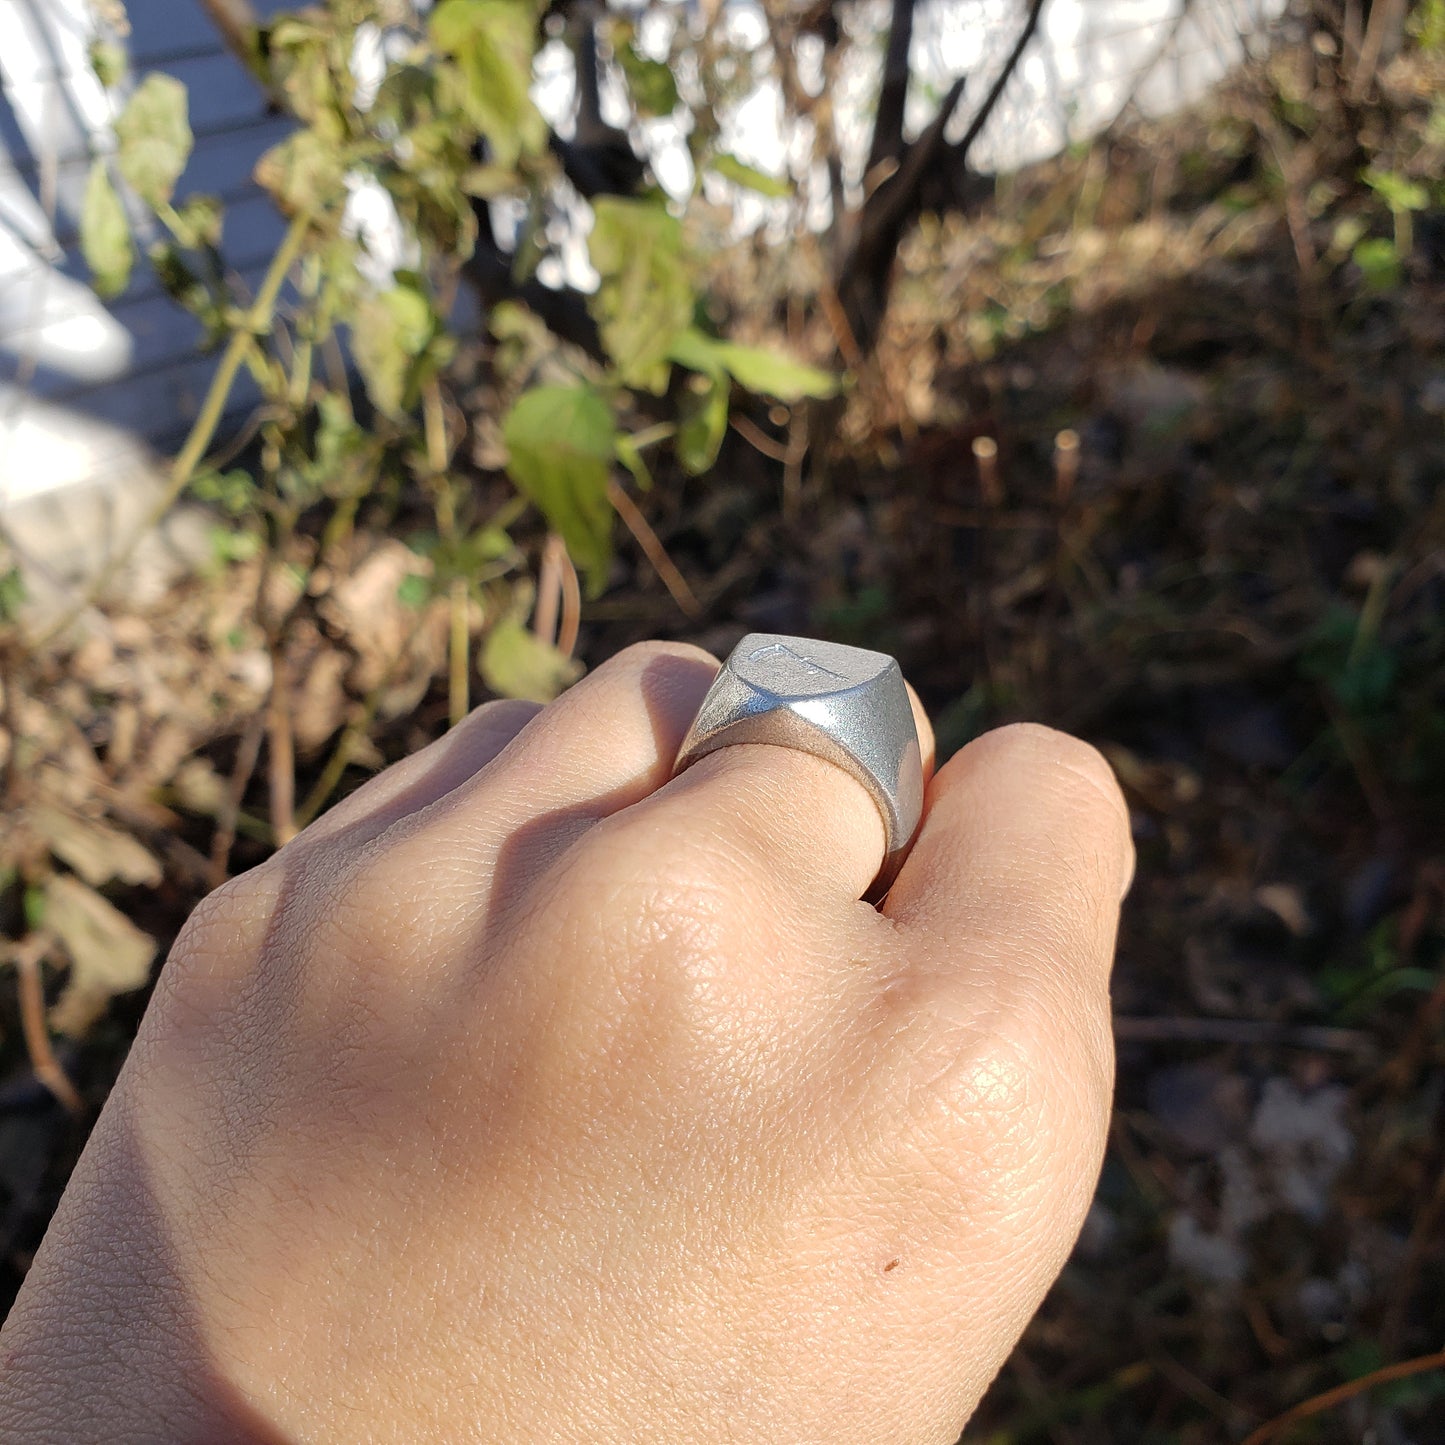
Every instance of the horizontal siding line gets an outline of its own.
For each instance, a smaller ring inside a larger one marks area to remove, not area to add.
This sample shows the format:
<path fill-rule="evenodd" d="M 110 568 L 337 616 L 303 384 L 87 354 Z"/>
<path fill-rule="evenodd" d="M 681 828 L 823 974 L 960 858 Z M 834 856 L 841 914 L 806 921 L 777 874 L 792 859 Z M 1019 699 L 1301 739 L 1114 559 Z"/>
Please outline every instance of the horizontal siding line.
<path fill-rule="evenodd" d="M 198 182 L 203 182 L 206 167 L 231 152 L 252 153 L 246 169 L 248 175 L 266 147 L 258 144 L 246 145 L 247 140 L 263 129 L 267 122 L 259 121 L 236 127 L 223 127 L 199 133 L 182 179 L 184 183 L 199 167 Z M 21 186 L 38 207 L 39 202 L 35 194 L 37 164 L 27 159 L 20 163 L 0 149 L 0 188 L 9 184 Z M 90 167 L 93 157 L 88 154 L 73 154 L 69 159 L 58 162 L 55 168 L 58 177 L 67 178 L 83 175 Z M 286 138 L 292 128 L 282 116 L 272 117 L 277 142 Z"/>
<path fill-rule="evenodd" d="M 127 294 L 109 307 L 110 313 L 123 323 L 127 311 L 161 298 L 169 299 L 175 307 L 178 320 L 200 327 L 199 321 L 169 295 L 150 271 L 138 290 Z M 274 248 L 268 248 L 239 261 L 226 259 L 226 271 L 230 279 L 250 280 L 253 272 L 262 271 L 274 255 Z M 8 336 L 0 336 L 0 354 L 7 353 L 13 358 L 24 353 L 24 346 L 11 346 L 12 340 L 20 340 L 19 333 L 12 333 Z M 117 385 L 133 374 L 128 371 L 125 375 L 98 383 L 77 383 L 81 387 Z"/>
<path fill-rule="evenodd" d="M 247 180 L 230 191 L 221 193 L 217 198 L 225 208 L 251 203 L 268 195 L 254 180 Z M 68 254 L 78 250 L 79 228 L 72 224 L 67 224 L 56 229 L 53 234 L 56 241 Z M 167 238 L 169 234 L 162 226 L 159 234 Z M 221 251 L 224 256 L 224 243 Z"/>
<path fill-rule="evenodd" d="M 158 50 L 151 54 L 136 54 L 131 56 L 130 71 L 139 78 L 146 71 L 213 57 L 222 58 L 229 54 L 221 43 L 216 43 L 179 48 L 170 51 Z M 83 65 L 64 68 L 52 65 L 42 69 L 31 70 L 11 78 L 9 84 L 30 86 L 39 83 L 58 83 L 79 75 L 90 75 L 90 67 Z"/>
<path fill-rule="evenodd" d="M 219 122 L 193 131 L 197 152 L 202 142 L 245 134 L 282 121 L 282 117 L 263 109 L 258 113 L 231 120 Z M 8 157 L 12 171 L 29 182 L 38 176 L 39 164 L 32 156 L 17 157 L 12 154 Z M 60 168 L 88 165 L 97 153 L 91 150 L 81 151 L 72 150 L 57 157 L 54 163 Z"/>
<path fill-rule="evenodd" d="M 218 342 L 214 351 L 202 352 L 200 348 L 200 322 L 177 303 L 173 303 L 176 311 L 176 322 L 196 328 L 196 339 L 191 345 L 171 356 L 149 361 L 142 365 L 129 369 L 122 375 L 103 381 L 77 382 L 43 394 L 44 400 L 64 403 L 88 392 L 100 391 L 134 380 L 142 379 L 188 360 L 204 361 L 213 359 L 226 342 Z M 270 257 L 264 253 L 249 262 L 230 268 L 235 271 L 260 273 Z M 167 297 L 167 293 L 157 286 L 142 294 L 126 300 L 128 306 Z M 254 282 L 258 276 L 252 275 L 249 279 Z"/>

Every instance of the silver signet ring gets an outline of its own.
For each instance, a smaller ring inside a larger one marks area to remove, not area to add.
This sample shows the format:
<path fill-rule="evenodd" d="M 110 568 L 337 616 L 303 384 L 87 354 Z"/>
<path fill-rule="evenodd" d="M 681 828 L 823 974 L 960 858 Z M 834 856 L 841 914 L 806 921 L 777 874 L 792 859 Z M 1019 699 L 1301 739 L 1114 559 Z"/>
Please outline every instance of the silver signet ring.
<path fill-rule="evenodd" d="M 898 662 L 890 655 L 829 642 L 774 634 L 748 634 L 737 644 L 709 689 L 677 756 L 674 776 L 704 756 L 728 745 L 747 743 L 771 744 L 809 753 L 841 767 L 861 783 L 874 800 L 884 823 L 886 856 L 865 898 L 875 903 L 884 897 L 905 860 L 922 815 L 923 789 L 921 750 L 910 699 Z"/>

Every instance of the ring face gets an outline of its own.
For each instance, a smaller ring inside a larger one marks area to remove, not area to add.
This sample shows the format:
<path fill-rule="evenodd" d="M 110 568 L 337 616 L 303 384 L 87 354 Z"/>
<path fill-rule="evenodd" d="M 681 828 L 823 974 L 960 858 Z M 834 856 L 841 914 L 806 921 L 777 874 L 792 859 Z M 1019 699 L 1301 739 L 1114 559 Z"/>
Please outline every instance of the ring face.
<path fill-rule="evenodd" d="M 767 743 L 807 752 L 842 767 L 868 790 L 883 817 L 886 852 L 880 871 L 865 897 L 875 903 L 885 895 L 905 859 L 921 817 L 923 793 L 921 751 L 909 696 L 897 660 L 885 654 L 823 641 L 775 634 L 748 634 L 738 643 L 709 689 L 673 766 L 675 775 L 707 753 L 738 743 Z"/>

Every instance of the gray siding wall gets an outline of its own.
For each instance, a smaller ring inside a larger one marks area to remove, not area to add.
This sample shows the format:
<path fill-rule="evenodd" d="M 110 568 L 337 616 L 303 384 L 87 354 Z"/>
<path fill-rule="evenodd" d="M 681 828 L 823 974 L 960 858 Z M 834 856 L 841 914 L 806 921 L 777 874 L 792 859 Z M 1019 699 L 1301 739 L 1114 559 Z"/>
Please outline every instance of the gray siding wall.
<path fill-rule="evenodd" d="M 87 274 L 77 241 L 78 208 L 93 150 L 107 142 L 95 133 L 94 84 L 84 60 L 85 7 L 76 0 L 0 0 L 0 242 L 0 490 L 6 478 L 6 423 L 31 402 L 48 403 L 97 422 L 117 425 L 164 449 L 184 433 L 200 402 L 215 360 L 196 356 L 199 327 L 159 289 L 144 258 L 139 258 L 129 290 L 106 308 L 128 339 L 129 358 L 108 365 L 101 346 L 94 357 L 56 355 L 53 347 L 37 346 L 37 326 L 63 319 L 75 320 L 84 353 L 84 318 L 95 304 L 84 293 Z M 223 250 L 231 267 L 253 284 L 281 237 L 283 223 L 250 176 L 257 158 L 287 131 L 284 120 L 268 114 L 256 83 L 225 50 L 197 0 L 128 0 L 134 74 L 163 70 L 187 85 L 196 148 L 179 189 L 216 193 L 227 203 Z M 285 0 L 260 0 L 263 14 L 283 8 Z"/>

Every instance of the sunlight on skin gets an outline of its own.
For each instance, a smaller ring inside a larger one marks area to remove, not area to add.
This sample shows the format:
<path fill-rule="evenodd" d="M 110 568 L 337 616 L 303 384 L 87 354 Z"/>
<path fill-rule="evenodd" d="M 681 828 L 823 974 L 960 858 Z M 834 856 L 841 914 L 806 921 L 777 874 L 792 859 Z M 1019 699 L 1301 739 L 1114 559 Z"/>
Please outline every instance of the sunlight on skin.
<path fill-rule="evenodd" d="M 855 901 L 880 862 L 878 814 L 861 783 L 817 757 L 763 744 L 719 750 L 669 782 L 672 758 L 718 664 L 695 648 L 657 644 L 627 650 L 544 710 L 495 703 L 198 908 L 167 963 L 133 1049 L 0 1340 L 0 1418 L 30 1442 L 146 1438 L 288 1440 L 691 1440 L 726 1425 L 736 1440 L 952 1442 L 1062 1264 L 1086 1212 L 1103 1149 L 1113 1076 L 1107 991 L 1119 902 L 1133 868 L 1126 813 L 1107 764 L 1084 744 L 1042 728 L 1007 728 L 968 747 L 934 777 L 915 850 L 882 913 Z"/>

